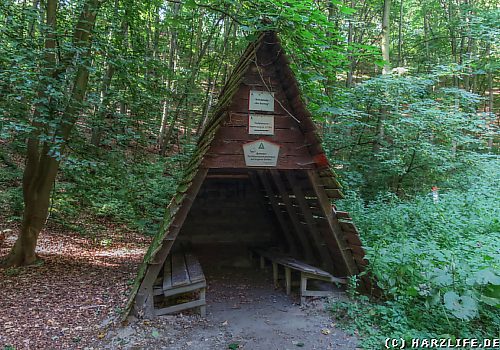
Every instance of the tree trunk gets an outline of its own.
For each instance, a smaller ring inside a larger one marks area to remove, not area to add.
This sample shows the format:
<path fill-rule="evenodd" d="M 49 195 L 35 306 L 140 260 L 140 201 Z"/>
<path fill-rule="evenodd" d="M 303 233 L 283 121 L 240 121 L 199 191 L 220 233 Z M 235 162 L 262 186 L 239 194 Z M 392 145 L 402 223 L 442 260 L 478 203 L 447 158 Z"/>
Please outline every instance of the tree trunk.
<path fill-rule="evenodd" d="M 385 62 L 383 70 L 383 74 L 385 75 L 390 73 L 390 26 L 389 27 L 391 0 L 385 0 L 384 5 L 382 17 L 381 49 L 383 57 Z M 377 154 L 380 150 L 385 136 L 384 120 L 385 121 L 387 110 L 386 106 L 383 105 L 380 109 L 380 114 L 377 123 L 377 134 L 373 144 L 373 152 Z M 387 92 L 383 92 L 383 94 L 387 94 Z"/>
<path fill-rule="evenodd" d="M 352 52 L 353 48 L 351 46 L 353 42 L 354 30 L 354 25 L 351 17 L 348 20 L 348 27 L 347 46 L 349 50 L 348 61 L 349 59 L 349 68 L 347 73 L 346 86 L 346 87 L 350 88 L 353 84 L 353 79 L 355 67 L 355 63 L 356 59 L 354 53 Z M 354 4 L 354 0 L 351 0 L 350 5 L 351 8 L 354 8 L 355 2 Z M 333 5 L 332 1 L 331 4 Z"/>
<path fill-rule="evenodd" d="M 95 108 L 95 118 L 97 125 L 92 130 L 90 143 L 96 147 L 100 146 L 104 132 L 109 126 L 109 117 L 111 113 L 109 103 L 109 93 L 112 80 L 116 69 L 110 53 L 106 55 L 105 72 L 101 83 L 99 104 Z M 119 15 L 119 4 L 118 0 L 115 0 L 114 9 L 114 14 L 117 18 Z M 117 31 L 113 29 L 109 31 L 108 42 L 112 43 L 113 37 Z M 120 27 L 122 30 L 124 27 L 125 18 L 123 18 Z"/>
<path fill-rule="evenodd" d="M 39 111 L 35 108 L 32 124 L 37 131 L 30 136 L 27 142 L 27 158 L 23 178 L 23 193 L 25 205 L 21 230 L 16 243 L 3 263 L 7 266 L 16 266 L 32 264 L 36 261 L 36 247 L 39 234 L 45 224 L 49 208 L 50 196 L 60 164 L 60 157 L 53 154 L 52 150 L 53 144 L 49 141 L 44 141 L 41 147 L 39 137 L 45 126 L 44 122 L 39 122 Z M 77 111 L 81 106 L 88 85 L 88 69 L 86 63 L 80 63 L 75 76 L 70 102 L 62 115 L 62 120 L 53 135 L 53 139 L 61 139 L 63 148 L 67 142 L 78 115 Z M 85 5 L 75 28 L 74 39 L 73 43 L 77 49 L 87 49 L 83 56 L 88 58 L 90 51 L 90 35 L 95 22 L 98 0 L 89 0 Z M 56 39 L 55 35 L 57 7 L 57 0 L 48 0 L 46 8 L 46 22 L 47 32 L 45 42 L 46 53 L 45 58 L 45 67 L 50 75 L 54 74 Z M 47 87 L 42 84 L 39 95 L 43 94 Z M 62 153 L 63 149 L 57 150 Z"/>
<path fill-rule="evenodd" d="M 491 43 L 488 43 L 487 46 L 488 59 L 489 67 L 487 75 L 488 87 L 488 111 L 489 119 L 487 123 L 488 127 L 488 139 L 487 146 L 490 153 L 493 151 L 494 137 L 494 131 L 492 125 L 494 123 L 494 119 L 495 115 L 493 111 L 494 105 L 494 97 L 493 74 L 493 68 L 491 67 L 492 63 L 492 54 Z"/>
<path fill-rule="evenodd" d="M 167 138 L 168 131 L 169 107 L 170 102 L 167 96 L 163 102 L 162 115 L 161 123 L 159 132 L 158 143 L 160 150 L 160 155 L 164 155 L 167 149 L 168 137 Z M 173 89 L 171 77 L 175 74 L 177 47 L 177 36 L 178 34 L 176 28 L 172 28 L 170 40 L 169 51 L 169 75 L 165 85 L 168 95 Z M 181 3 L 174 3 L 172 9 L 172 14 L 174 18 L 178 16 L 181 7 Z"/>
<path fill-rule="evenodd" d="M 396 66 L 399 67 L 402 65 L 402 47 L 403 37 L 402 33 L 403 19 L 403 14 L 404 10 L 403 5 L 403 0 L 400 0 L 399 14 L 398 33 L 398 55 L 397 62 Z"/>
<path fill-rule="evenodd" d="M 383 70 L 383 74 L 388 74 L 390 71 L 390 54 L 389 56 L 390 48 L 390 18 L 391 0 L 384 0 L 384 3 L 382 19 L 381 45 L 381 49 L 383 58 L 385 63 Z"/>
<path fill-rule="evenodd" d="M 178 103 L 176 105 L 175 113 L 172 118 L 170 124 L 167 128 L 163 141 L 163 146 L 160 151 L 162 155 L 166 154 L 169 142 L 172 137 L 176 124 L 181 113 L 182 105 L 185 103 L 189 93 L 192 89 L 195 83 L 201 68 L 201 62 L 216 33 L 216 30 L 224 17 L 223 16 L 218 18 L 212 27 L 212 29 L 205 41 L 201 46 L 200 51 L 195 58 L 194 56 L 194 52 L 190 60 L 189 66 L 192 73 L 189 75 L 182 94 L 178 99 Z M 201 26 L 199 29 L 201 36 Z"/>
<path fill-rule="evenodd" d="M 430 48 L 429 44 L 430 40 L 429 35 L 429 24 L 427 11 L 425 10 L 423 17 L 424 23 L 424 32 L 425 52 L 425 56 L 424 63 L 426 73 L 428 71 L 427 67 L 430 60 Z"/>

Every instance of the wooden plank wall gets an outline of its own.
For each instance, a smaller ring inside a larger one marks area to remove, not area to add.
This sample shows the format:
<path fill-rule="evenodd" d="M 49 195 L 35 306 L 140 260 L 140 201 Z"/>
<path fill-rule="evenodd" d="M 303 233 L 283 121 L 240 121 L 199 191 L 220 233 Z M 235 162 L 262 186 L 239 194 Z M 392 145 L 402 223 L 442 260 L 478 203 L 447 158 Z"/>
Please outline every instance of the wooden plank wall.
<path fill-rule="evenodd" d="M 280 239 L 281 231 L 276 225 L 274 216 L 265 209 L 259 202 L 258 194 L 248 178 L 237 178 L 207 178 L 201 188 L 178 236 L 179 244 L 188 242 L 194 245 L 235 244 L 249 246 L 255 246 L 272 244 Z"/>
<path fill-rule="evenodd" d="M 252 63 L 233 98 L 228 110 L 227 117 L 218 131 L 205 157 L 203 165 L 209 168 L 246 168 L 242 146 L 246 143 L 260 139 L 266 140 L 277 143 L 281 146 L 278 161 L 277 169 L 315 169 L 314 160 L 308 150 L 307 146 L 315 141 L 312 133 L 305 133 L 301 130 L 299 122 L 289 115 L 293 110 L 284 91 L 273 64 L 260 67 L 260 74 L 255 64 Z M 275 116 L 275 129 L 274 135 L 248 135 L 249 97 L 250 90 L 268 91 L 268 88 L 275 93 L 275 108 L 274 112 L 255 111 L 256 114 L 269 114 Z M 271 51 L 259 50 L 258 57 L 259 64 L 272 60 Z"/>

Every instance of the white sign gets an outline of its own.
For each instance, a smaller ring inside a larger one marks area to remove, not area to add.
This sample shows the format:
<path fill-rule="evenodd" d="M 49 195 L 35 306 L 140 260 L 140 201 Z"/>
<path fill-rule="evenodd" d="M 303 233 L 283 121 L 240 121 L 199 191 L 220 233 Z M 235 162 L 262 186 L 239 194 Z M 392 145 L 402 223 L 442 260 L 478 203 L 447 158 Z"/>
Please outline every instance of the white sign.
<path fill-rule="evenodd" d="M 274 116 L 270 115 L 250 114 L 249 117 L 249 134 L 272 135 L 274 135 Z"/>
<path fill-rule="evenodd" d="M 273 167 L 277 165 L 278 156 L 280 148 L 280 146 L 268 141 L 264 140 L 258 140 L 256 141 L 250 142 L 243 145 L 244 154 L 245 158 L 245 162 L 247 166 L 252 166 Z"/>
<path fill-rule="evenodd" d="M 267 111 L 274 112 L 274 93 L 266 91 L 251 90 L 249 98 L 249 110 L 260 111 Z"/>

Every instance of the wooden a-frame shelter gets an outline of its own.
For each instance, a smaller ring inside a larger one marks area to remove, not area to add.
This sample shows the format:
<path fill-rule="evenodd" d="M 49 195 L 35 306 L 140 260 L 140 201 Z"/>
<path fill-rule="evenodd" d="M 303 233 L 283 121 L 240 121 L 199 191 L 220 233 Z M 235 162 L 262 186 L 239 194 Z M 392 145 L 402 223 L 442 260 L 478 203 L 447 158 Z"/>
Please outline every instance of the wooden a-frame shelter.
<path fill-rule="evenodd" d="M 269 31 L 261 33 L 247 48 L 228 80 L 220 95 L 217 106 L 205 124 L 196 148 L 176 192 L 167 209 L 161 229 L 152 242 L 141 266 L 127 308 L 127 314 L 132 307 L 138 315 L 155 316 L 154 286 L 178 236 L 190 237 L 191 231 L 204 230 L 195 239 L 208 243 L 218 230 L 206 227 L 217 219 L 219 227 L 233 216 L 234 225 L 258 226 L 259 217 L 270 216 L 274 232 L 268 236 L 286 252 L 311 264 L 322 268 L 336 276 L 358 275 L 367 263 L 357 230 L 347 212 L 338 211 L 332 200 L 343 198 L 339 184 L 324 153 L 315 125 L 302 99 L 298 85 L 276 33 Z M 217 207 L 231 200 L 231 195 L 246 192 L 247 199 L 235 199 L 230 206 L 241 206 L 243 215 L 232 215 Z M 246 232 L 239 234 L 237 240 L 251 246 L 259 240 L 261 229 L 257 228 L 245 239 Z M 227 196 L 212 204 L 203 203 L 202 192 L 219 194 L 224 192 Z M 257 213 L 257 206 L 250 207 L 255 201 L 265 212 Z M 225 235 L 225 240 L 231 240 L 235 235 L 230 232 Z M 365 289 L 369 281 L 363 277 Z M 245 223 L 244 215 L 250 217 Z"/>

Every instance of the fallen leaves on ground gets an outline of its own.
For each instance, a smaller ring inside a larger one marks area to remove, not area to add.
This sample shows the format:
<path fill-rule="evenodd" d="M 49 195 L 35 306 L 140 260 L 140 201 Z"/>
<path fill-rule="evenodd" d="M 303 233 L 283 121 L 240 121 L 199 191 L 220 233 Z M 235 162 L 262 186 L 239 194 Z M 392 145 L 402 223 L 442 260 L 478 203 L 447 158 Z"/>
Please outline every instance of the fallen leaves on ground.
<path fill-rule="evenodd" d="M 101 230 L 90 235 L 69 232 L 56 226 L 47 228 L 41 233 L 37 249 L 37 253 L 41 259 L 41 263 L 27 267 L 0 269 L 0 346 L 5 347 L 9 345 L 18 349 L 83 349 L 105 337 L 105 328 L 116 320 L 127 300 L 129 287 L 135 277 L 137 267 L 141 260 L 149 240 L 140 235 L 110 223 L 102 223 Z M 0 249 L 0 259 L 7 254 L 15 241 L 17 235 L 13 234 L 8 236 Z"/>

